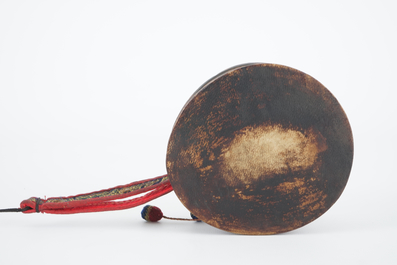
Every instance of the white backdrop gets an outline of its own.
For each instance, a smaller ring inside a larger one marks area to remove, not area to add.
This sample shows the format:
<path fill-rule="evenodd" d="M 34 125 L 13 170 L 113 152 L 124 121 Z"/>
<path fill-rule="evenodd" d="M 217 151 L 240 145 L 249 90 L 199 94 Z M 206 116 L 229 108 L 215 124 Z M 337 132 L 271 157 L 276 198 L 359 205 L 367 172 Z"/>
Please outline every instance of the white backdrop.
<path fill-rule="evenodd" d="M 397 264 L 397 232 L 396 157 L 396 46 L 397 19 L 395 2 L 391 1 L 199 1 L 19 1 L 2 0 L 0 4 L 0 208 L 18 207 L 21 200 L 34 196 L 43 197 L 64 196 L 93 191 L 164 174 L 167 143 L 174 122 L 181 108 L 195 90 L 208 79 L 227 68 L 241 63 L 260 62 L 283 64 L 303 71 L 320 81 L 336 96 L 350 119 L 355 141 L 355 157 L 352 171 L 347 187 L 338 202 L 322 217 L 301 229 L 275 236 L 244 236 L 227 233 L 204 224 L 163 220 L 157 224 L 148 224 L 140 218 L 141 207 L 124 211 L 62 216 L 43 214 L 4 213 L 0 215 L 0 264 L 108 264 L 145 262 L 172 264 Z M 172 193 L 152 202 L 168 216 L 188 217 L 188 212 Z"/>

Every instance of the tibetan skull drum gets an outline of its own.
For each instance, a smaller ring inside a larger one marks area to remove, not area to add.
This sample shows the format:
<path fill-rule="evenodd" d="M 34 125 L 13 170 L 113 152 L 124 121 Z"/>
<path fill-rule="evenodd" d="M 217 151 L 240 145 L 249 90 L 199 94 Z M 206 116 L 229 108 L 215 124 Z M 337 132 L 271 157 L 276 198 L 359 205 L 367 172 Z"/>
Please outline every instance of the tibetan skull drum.
<path fill-rule="evenodd" d="M 245 64 L 228 69 L 208 81 L 197 90 L 187 102 L 176 120 L 168 145 L 166 165 L 171 184 L 180 201 L 196 216 L 212 226 L 235 233 L 244 234 L 273 234 L 289 231 L 303 226 L 316 219 L 328 210 L 338 199 L 347 183 L 353 161 L 353 142 L 351 129 L 345 113 L 335 97 L 319 82 L 307 74 L 285 66 L 270 64 Z"/>

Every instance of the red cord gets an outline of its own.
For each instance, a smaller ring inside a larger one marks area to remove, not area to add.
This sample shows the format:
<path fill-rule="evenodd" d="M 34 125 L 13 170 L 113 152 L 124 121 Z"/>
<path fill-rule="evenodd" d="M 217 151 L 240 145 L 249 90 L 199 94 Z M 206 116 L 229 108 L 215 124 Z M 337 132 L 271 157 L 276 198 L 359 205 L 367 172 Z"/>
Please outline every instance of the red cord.
<path fill-rule="evenodd" d="M 67 197 L 59 197 L 49 198 L 45 200 L 35 197 L 22 201 L 20 205 L 21 208 L 29 207 L 32 209 L 24 211 L 24 213 L 29 213 L 38 212 L 56 214 L 69 214 L 89 212 L 109 211 L 126 209 L 138 206 L 168 193 L 173 190 L 167 175 L 131 183 L 126 185 L 119 186 L 109 189 Z M 128 200 L 120 201 L 114 201 L 120 199 L 125 198 L 142 193 L 147 191 L 151 191 L 140 197 Z"/>

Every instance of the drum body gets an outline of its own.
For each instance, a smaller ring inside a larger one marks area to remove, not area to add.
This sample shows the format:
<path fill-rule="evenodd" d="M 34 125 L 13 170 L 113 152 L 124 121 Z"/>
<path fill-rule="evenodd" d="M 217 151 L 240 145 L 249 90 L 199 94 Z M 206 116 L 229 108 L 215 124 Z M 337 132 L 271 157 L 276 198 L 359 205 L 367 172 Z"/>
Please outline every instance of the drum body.
<path fill-rule="evenodd" d="M 238 234 L 273 234 L 293 230 L 309 223 L 325 213 L 339 198 L 348 180 L 353 160 L 353 142 L 351 129 L 347 118 L 341 106 L 332 94 L 319 82 L 305 73 L 285 66 L 270 64 L 245 64 L 228 69 L 208 81 L 195 92 L 185 105 L 175 123 L 168 145 L 166 166 L 171 183 L 178 198 L 193 214 L 212 226 Z"/>

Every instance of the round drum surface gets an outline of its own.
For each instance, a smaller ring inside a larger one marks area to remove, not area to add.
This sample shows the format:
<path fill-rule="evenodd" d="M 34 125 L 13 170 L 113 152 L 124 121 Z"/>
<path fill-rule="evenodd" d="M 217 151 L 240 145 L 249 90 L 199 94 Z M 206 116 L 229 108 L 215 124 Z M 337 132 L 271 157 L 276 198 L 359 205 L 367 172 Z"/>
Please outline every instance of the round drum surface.
<path fill-rule="evenodd" d="M 319 82 L 303 72 L 284 66 L 269 64 L 247 64 L 234 67 L 223 72 L 208 81 L 194 93 L 181 112 L 175 124 L 169 141 L 167 153 L 167 169 L 171 183 L 178 198 L 192 213 L 210 225 L 228 231 L 241 234 L 272 234 L 289 231 L 300 227 L 316 219 L 330 208 L 340 196 L 347 182 L 352 165 L 353 153 L 353 145 L 352 134 L 347 117 L 335 97 Z"/>

